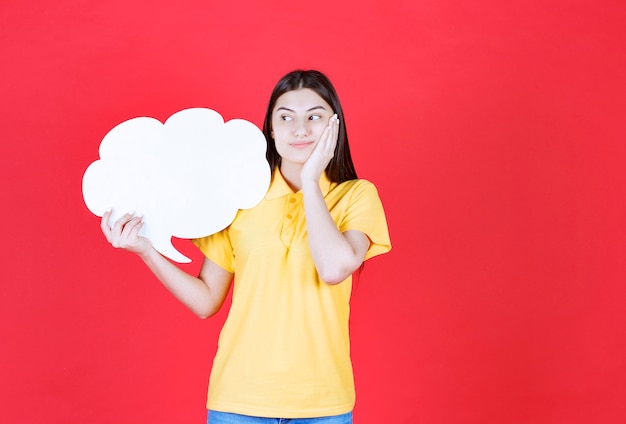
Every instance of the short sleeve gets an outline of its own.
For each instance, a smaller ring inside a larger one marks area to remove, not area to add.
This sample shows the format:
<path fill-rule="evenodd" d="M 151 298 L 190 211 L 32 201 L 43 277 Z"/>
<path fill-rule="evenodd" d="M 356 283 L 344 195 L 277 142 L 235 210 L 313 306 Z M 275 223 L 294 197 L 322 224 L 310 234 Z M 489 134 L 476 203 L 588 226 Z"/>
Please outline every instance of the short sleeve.
<path fill-rule="evenodd" d="M 192 241 L 206 257 L 230 273 L 234 273 L 234 255 L 232 246 L 228 232 L 228 228 L 212 235 L 205 237 L 194 239 Z"/>
<path fill-rule="evenodd" d="M 376 188 L 371 182 L 364 180 L 359 180 L 353 187 L 350 194 L 349 201 L 346 211 L 339 225 L 339 231 L 344 232 L 350 230 L 357 230 L 367 235 L 370 240 L 371 244 L 366 254 L 365 259 L 388 252 L 391 248 L 390 239 L 384 209 Z"/>

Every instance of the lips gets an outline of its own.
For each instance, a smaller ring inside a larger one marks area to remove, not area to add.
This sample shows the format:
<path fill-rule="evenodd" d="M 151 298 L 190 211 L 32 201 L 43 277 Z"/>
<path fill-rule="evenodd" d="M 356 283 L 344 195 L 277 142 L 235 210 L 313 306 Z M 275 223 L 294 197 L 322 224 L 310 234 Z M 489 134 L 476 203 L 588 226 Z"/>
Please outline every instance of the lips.
<path fill-rule="evenodd" d="M 294 148 L 297 149 L 304 149 L 310 146 L 315 143 L 312 141 L 301 141 L 297 142 L 289 143 L 289 146 Z"/>

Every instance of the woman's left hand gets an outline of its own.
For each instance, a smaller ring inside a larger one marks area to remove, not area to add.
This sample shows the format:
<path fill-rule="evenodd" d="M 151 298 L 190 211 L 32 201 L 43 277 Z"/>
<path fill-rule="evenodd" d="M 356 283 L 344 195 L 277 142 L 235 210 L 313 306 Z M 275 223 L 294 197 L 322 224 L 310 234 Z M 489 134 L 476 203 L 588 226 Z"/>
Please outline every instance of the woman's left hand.
<path fill-rule="evenodd" d="M 300 174 L 303 185 L 310 182 L 317 184 L 319 183 L 319 179 L 333 157 L 337 143 L 339 128 L 339 119 L 335 113 L 329 120 L 329 124 L 322 134 L 310 156 L 305 163 Z"/>

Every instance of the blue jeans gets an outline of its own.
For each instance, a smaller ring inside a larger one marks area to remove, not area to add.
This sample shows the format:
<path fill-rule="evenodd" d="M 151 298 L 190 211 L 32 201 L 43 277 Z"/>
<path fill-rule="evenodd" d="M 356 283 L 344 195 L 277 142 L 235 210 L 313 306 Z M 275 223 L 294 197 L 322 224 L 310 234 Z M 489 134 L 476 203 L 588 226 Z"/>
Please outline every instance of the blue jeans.
<path fill-rule="evenodd" d="M 210 410 L 208 412 L 208 424 L 352 424 L 352 412 L 340 415 L 334 416 L 310 418 L 297 418 L 293 419 L 281 418 L 268 418 L 249 416 Z"/>

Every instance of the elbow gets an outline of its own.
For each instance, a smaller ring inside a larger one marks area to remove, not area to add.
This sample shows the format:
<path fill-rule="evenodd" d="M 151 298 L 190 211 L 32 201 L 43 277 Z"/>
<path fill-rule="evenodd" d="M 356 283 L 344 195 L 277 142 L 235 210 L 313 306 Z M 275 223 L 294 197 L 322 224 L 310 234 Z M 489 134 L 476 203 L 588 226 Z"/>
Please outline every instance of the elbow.
<path fill-rule="evenodd" d="M 341 282 L 345 281 L 345 277 L 344 279 L 334 279 L 328 278 L 330 279 L 323 279 L 323 280 L 327 285 L 331 285 L 331 286 L 340 284 Z"/>
<path fill-rule="evenodd" d="M 352 273 L 344 271 L 338 270 L 324 270 L 326 271 L 318 272 L 320 277 L 322 281 L 329 285 L 336 285 L 346 280 Z"/>
<path fill-rule="evenodd" d="M 336 285 L 343 282 L 351 276 L 353 272 L 357 270 L 361 265 L 363 261 L 355 256 L 354 258 L 350 258 L 340 261 L 334 261 L 327 263 L 316 265 L 319 277 L 328 285 Z"/>
<path fill-rule="evenodd" d="M 206 308 L 208 309 L 206 309 L 193 311 L 196 316 L 197 317 L 203 320 L 205 320 L 211 317 L 216 314 L 219 309 L 215 309 L 215 310 Z"/>
<path fill-rule="evenodd" d="M 320 248 L 319 242 L 311 246 L 311 251 L 313 255 L 313 259 L 320 279 L 329 285 L 336 285 L 341 283 L 350 277 L 362 264 L 365 259 L 366 253 L 370 243 L 366 235 L 357 231 L 349 231 L 342 234 L 336 244 L 333 240 L 333 248 L 328 249 L 324 248 Z"/>
<path fill-rule="evenodd" d="M 202 312 L 197 312 L 195 313 L 196 317 L 197 317 L 203 320 L 205 320 L 211 317 L 213 315 L 208 313 Z"/>

